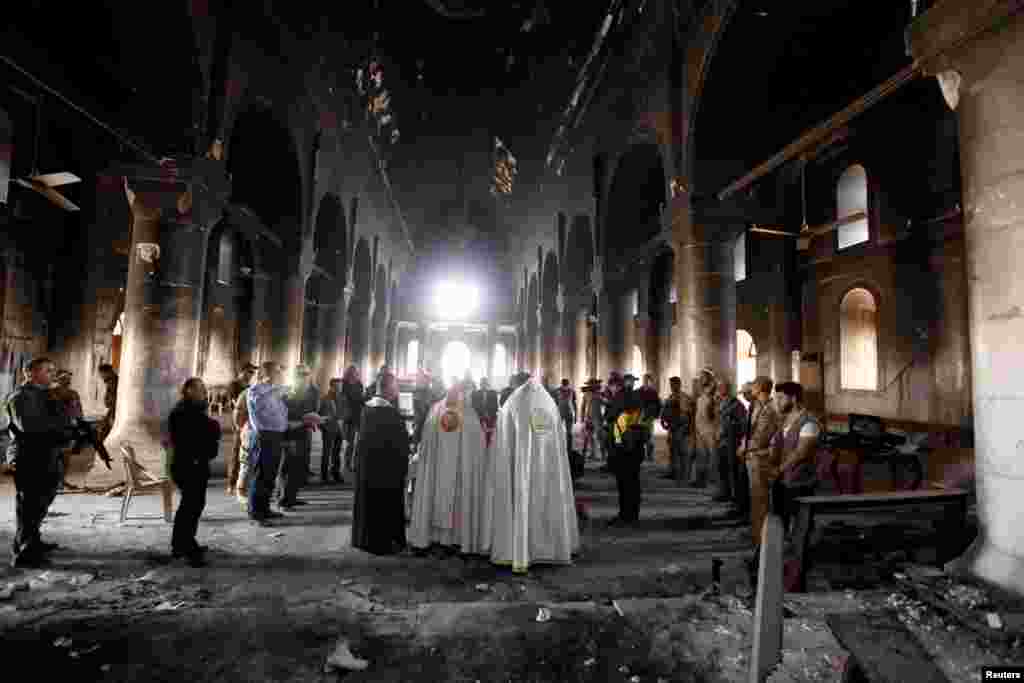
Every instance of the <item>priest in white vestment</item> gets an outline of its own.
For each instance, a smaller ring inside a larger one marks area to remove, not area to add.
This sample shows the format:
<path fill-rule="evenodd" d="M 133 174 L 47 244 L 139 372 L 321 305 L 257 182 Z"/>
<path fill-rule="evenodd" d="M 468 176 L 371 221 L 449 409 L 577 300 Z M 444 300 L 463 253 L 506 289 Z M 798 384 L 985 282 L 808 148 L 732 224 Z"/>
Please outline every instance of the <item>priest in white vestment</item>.
<path fill-rule="evenodd" d="M 413 497 L 410 526 L 407 535 L 409 545 L 417 549 L 425 549 L 435 544 L 458 548 L 462 554 L 487 554 L 490 549 L 490 527 L 486 517 L 484 487 L 489 471 L 485 438 L 479 418 L 461 384 L 455 384 L 444 399 L 433 406 L 425 421 L 418 453 L 417 479 Z"/>
<path fill-rule="evenodd" d="M 573 555 L 581 547 L 564 428 L 557 406 L 549 393 L 535 380 L 531 380 L 513 393 L 500 410 L 493 445 L 495 450 L 487 492 L 493 527 L 491 559 L 494 564 L 512 567 L 513 572 L 524 573 L 534 564 L 571 564 Z"/>

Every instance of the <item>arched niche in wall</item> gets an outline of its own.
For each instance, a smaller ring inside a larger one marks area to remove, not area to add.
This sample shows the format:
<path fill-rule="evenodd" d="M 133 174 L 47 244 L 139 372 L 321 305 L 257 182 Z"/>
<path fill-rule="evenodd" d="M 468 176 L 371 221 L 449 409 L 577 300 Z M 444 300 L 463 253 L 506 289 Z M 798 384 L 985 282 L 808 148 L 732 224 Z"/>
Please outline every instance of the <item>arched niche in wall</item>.
<path fill-rule="evenodd" d="M 624 256 L 646 244 L 661 232 L 661 211 L 667 200 L 667 181 L 662 157 L 658 145 L 651 143 L 640 143 L 629 148 L 622 157 L 616 167 L 610 189 L 605 233 L 604 262 L 607 268 L 614 269 L 622 264 Z"/>
<path fill-rule="evenodd" d="M 578 215 L 573 218 L 569 234 L 564 267 L 566 289 L 574 294 L 583 291 L 591 284 L 591 275 L 593 268 L 594 260 L 592 234 L 590 223 L 590 217 L 585 215 Z"/>
<path fill-rule="evenodd" d="M 253 353 L 253 332 L 254 290 L 252 278 L 255 268 L 251 244 L 237 227 L 233 226 L 228 218 L 218 222 L 208 235 L 205 280 L 203 286 L 202 318 L 200 331 L 199 374 L 212 392 L 223 389 L 234 379 L 243 364 L 250 361 Z"/>
<path fill-rule="evenodd" d="M 347 272 L 348 260 L 347 245 L 348 241 L 346 217 L 340 199 L 332 193 L 327 193 L 322 197 L 318 210 L 314 238 L 314 245 L 317 251 L 316 263 L 333 277 L 336 288 L 339 294 L 344 285 L 343 281 Z"/>
<path fill-rule="evenodd" d="M 306 282 L 305 298 L 306 304 L 303 319 L 303 332 L 301 354 L 301 362 L 309 367 L 316 376 L 323 361 L 323 342 L 328 332 L 325 328 L 326 319 L 322 314 L 322 306 L 332 304 L 334 297 L 334 283 L 318 272 L 314 272 Z"/>
<path fill-rule="evenodd" d="M 840 305 L 840 387 L 845 390 L 879 391 L 878 335 L 878 304 L 875 294 L 863 287 L 856 287 L 844 293 Z"/>
<path fill-rule="evenodd" d="M 370 380 L 365 375 L 364 363 L 368 360 L 370 327 L 368 316 L 373 284 L 372 258 L 369 244 L 365 238 L 361 238 L 357 241 L 353 261 L 353 278 L 354 292 L 349 307 L 348 339 L 346 345 L 348 363 L 354 365 L 362 373 L 364 382 Z"/>

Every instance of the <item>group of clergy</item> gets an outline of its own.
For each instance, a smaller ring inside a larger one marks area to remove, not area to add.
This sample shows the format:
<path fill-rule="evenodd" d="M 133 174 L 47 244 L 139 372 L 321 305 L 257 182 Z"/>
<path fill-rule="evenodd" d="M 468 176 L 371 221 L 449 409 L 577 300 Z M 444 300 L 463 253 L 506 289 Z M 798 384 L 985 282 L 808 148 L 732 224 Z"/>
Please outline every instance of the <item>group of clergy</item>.
<path fill-rule="evenodd" d="M 398 382 L 392 373 L 379 375 L 377 394 L 365 407 L 358 440 L 352 546 L 372 553 L 425 552 L 435 547 L 484 558 L 523 574 L 534 564 L 570 564 L 581 545 L 566 443 L 565 427 L 551 394 L 535 379 L 522 374 L 516 378 L 513 390 L 498 412 L 492 439 L 488 440 L 465 384 L 456 383 L 431 407 L 424 422 L 410 472 L 410 436 L 398 408 Z M 405 492 L 411 475 L 414 481 L 410 513 L 407 521 Z"/>

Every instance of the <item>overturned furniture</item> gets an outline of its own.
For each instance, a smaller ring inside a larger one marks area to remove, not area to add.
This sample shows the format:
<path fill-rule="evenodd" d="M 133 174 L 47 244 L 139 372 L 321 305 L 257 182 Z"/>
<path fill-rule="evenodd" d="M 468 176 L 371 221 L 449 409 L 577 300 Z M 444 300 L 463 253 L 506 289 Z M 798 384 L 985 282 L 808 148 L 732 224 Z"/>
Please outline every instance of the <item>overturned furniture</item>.
<path fill-rule="evenodd" d="M 822 516 L 849 515 L 891 516 L 895 514 L 903 518 L 909 516 L 929 518 L 934 525 L 940 542 L 945 546 L 940 554 L 951 557 L 961 552 L 960 536 L 966 525 L 968 498 L 966 491 L 956 489 L 940 490 L 903 491 L 871 494 L 863 494 L 810 496 L 795 498 L 796 509 L 792 539 L 795 547 L 797 564 L 796 591 L 806 592 L 806 575 L 812 560 L 811 536 L 815 521 Z"/>
<path fill-rule="evenodd" d="M 159 488 L 162 497 L 164 520 L 169 523 L 173 521 L 173 483 L 169 478 L 157 476 L 139 464 L 134 450 L 132 446 L 125 444 L 121 446 L 126 479 L 120 518 L 121 523 L 126 521 L 129 506 L 134 495 Z"/>

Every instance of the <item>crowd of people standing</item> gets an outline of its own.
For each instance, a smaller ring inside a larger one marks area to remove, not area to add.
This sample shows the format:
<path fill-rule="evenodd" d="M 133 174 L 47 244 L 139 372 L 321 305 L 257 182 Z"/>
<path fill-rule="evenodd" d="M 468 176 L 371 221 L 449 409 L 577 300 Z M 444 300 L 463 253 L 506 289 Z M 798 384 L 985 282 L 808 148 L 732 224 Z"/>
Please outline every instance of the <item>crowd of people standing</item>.
<path fill-rule="evenodd" d="M 804 405 L 802 385 L 793 381 L 776 384 L 764 375 L 742 385 L 738 396 L 731 382 L 708 369 L 702 370 L 687 392 L 680 377 L 670 377 L 668 397 L 660 399 L 654 377 L 646 374 L 640 387 L 636 387 L 637 376 L 612 372 L 605 383 L 594 377 L 582 386 L 583 397 L 577 413 L 574 393 L 567 379 L 553 392 L 568 423 L 571 415 L 579 438 L 573 441 L 586 459 L 602 461 L 602 471 L 615 475 L 618 490 L 619 512 L 609 525 L 630 525 L 638 522 L 641 499 L 640 473 L 644 462 L 653 460 L 654 424 L 659 422 L 667 436 L 670 468 L 662 476 L 686 487 L 704 489 L 713 486 L 712 502 L 730 504 L 733 515 L 750 520 L 755 562 L 762 527 L 774 497 L 787 525 L 791 516 L 794 498 L 811 494 L 817 486 L 816 454 L 821 425 Z"/>
<path fill-rule="evenodd" d="M 646 374 L 640 387 L 634 375 L 611 372 L 605 382 L 593 377 L 577 391 L 566 378 L 557 387 L 519 372 L 499 394 L 484 377 L 478 386 L 469 379 L 452 378 L 447 388 L 427 371 L 418 374 L 410 416 L 399 411 L 398 379 L 385 365 L 367 388 L 353 365 L 322 394 L 305 364 L 295 367 L 288 385 L 281 365 L 271 362 L 246 366 L 229 388 L 237 439 L 226 452 L 226 491 L 237 498 L 254 524 L 264 526 L 307 503 L 300 496 L 313 475 L 311 459 L 315 431 L 322 435 L 321 482 L 340 484 L 353 475 L 356 492 L 352 543 L 369 552 L 389 553 L 438 545 L 488 553 L 523 570 L 534 560 L 568 561 L 579 545 L 575 527 L 528 551 L 501 546 L 510 532 L 494 508 L 506 503 L 505 516 L 512 520 L 515 500 L 495 501 L 495 491 L 519 488 L 552 503 L 541 514 L 561 519 L 586 460 L 598 461 L 616 480 L 619 509 L 610 526 L 633 526 L 640 518 L 643 462 L 654 460 L 654 425 L 659 422 L 668 437 L 669 469 L 661 475 L 683 487 L 714 488 L 712 501 L 730 504 L 734 515 L 750 520 L 754 549 L 773 498 L 788 524 L 794 498 L 813 492 L 817 484 L 816 452 L 821 426 L 804 405 L 801 385 L 758 377 L 735 392 L 731 383 L 705 368 L 685 391 L 681 377 L 670 377 L 668 396 L 660 398 L 655 377 Z M 12 556 L 20 567 L 40 562 L 53 547 L 39 538 L 39 525 L 62 482 L 68 449 L 82 422 L 81 400 L 70 386 L 71 375 L 43 357 L 28 364 L 22 386 L 6 399 L 2 416 L 13 438 L 6 459 L 15 465 L 17 526 Z M 183 384 L 180 399 L 168 418 L 165 441 L 169 473 L 182 495 L 171 538 L 171 554 L 201 567 L 205 550 L 195 539 L 204 506 L 211 462 L 220 451 L 221 425 L 211 417 L 207 388 L 198 377 Z M 515 480 L 515 467 L 501 474 L 501 463 L 513 463 L 522 448 L 547 464 L 520 468 L 553 474 L 545 484 Z M 96 429 L 104 437 L 113 425 L 117 378 L 112 367 L 102 366 L 108 411 Z M 417 466 L 419 490 L 410 498 L 410 462 Z"/>

